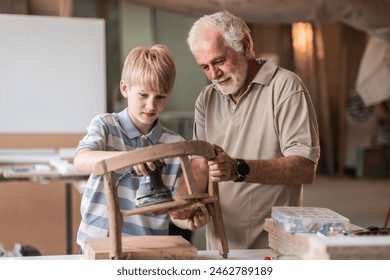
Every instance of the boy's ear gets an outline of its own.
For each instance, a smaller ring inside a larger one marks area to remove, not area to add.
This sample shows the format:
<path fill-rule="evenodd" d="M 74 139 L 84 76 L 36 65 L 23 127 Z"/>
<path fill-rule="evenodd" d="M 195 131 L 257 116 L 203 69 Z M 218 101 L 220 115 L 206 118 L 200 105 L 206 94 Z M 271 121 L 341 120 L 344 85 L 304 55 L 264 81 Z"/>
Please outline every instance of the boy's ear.
<path fill-rule="evenodd" d="M 126 98 L 128 97 L 128 87 L 126 83 L 122 80 L 120 82 L 120 90 L 123 96 Z"/>

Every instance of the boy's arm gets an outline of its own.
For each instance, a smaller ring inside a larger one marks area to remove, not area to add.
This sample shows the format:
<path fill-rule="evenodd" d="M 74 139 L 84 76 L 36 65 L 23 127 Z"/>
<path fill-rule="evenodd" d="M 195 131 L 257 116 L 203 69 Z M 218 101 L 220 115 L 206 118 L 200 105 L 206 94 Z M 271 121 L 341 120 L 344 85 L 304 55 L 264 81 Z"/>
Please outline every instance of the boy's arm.
<path fill-rule="evenodd" d="M 77 153 L 74 159 L 74 164 L 76 171 L 85 173 L 88 172 L 93 172 L 96 163 L 100 161 L 110 157 L 118 154 L 118 152 L 112 151 L 99 151 L 93 150 L 89 148 L 85 148 L 77 152 Z"/>

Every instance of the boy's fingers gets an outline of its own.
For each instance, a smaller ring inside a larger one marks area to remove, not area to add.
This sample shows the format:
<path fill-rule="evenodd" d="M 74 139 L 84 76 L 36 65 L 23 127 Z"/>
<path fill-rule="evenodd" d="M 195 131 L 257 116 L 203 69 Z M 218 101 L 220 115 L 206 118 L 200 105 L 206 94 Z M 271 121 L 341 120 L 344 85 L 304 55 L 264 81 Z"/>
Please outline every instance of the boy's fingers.
<path fill-rule="evenodd" d="M 195 230 L 193 229 L 199 228 L 205 225 L 210 222 L 210 217 L 206 207 L 202 206 L 195 212 L 195 214 L 192 218 L 188 219 L 188 225 L 190 230 Z"/>

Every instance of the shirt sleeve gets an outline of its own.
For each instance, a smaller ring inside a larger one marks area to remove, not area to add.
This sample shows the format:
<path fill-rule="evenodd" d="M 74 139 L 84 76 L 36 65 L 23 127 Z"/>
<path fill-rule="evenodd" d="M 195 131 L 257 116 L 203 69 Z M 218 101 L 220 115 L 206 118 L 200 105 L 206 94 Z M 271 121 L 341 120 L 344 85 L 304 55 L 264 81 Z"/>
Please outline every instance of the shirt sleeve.
<path fill-rule="evenodd" d="M 87 133 L 79 143 L 78 148 L 77 146 L 76 152 L 77 152 L 82 149 L 89 148 L 93 150 L 105 150 L 107 141 L 107 125 L 104 121 L 101 115 L 94 117 L 87 128 Z"/>
<path fill-rule="evenodd" d="M 320 156 L 319 136 L 316 116 L 315 114 L 313 105 L 309 94 L 303 91 L 299 91 L 292 94 L 282 102 L 275 112 L 275 126 L 277 126 L 280 143 L 280 149 L 285 156 L 294 155 L 301 156 L 310 160 L 317 164 Z"/>

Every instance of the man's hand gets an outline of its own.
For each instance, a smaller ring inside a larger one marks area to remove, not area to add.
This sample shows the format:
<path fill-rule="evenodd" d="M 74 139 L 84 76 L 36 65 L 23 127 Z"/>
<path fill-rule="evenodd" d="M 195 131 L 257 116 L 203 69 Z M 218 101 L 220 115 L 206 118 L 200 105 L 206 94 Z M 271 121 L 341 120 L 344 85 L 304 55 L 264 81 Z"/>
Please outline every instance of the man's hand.
<path fill-rule="evenodd" d="M 212 181 L 217 182 L 228 181 L 233 180 L 233 181 L 238 177 L 235 173 L 236 160 L 232 158 L 220 147 L 214 144 L 214 149 L 217 155 L 213 160 L 208 161 L 209 168 L 210 174 Z"/>

